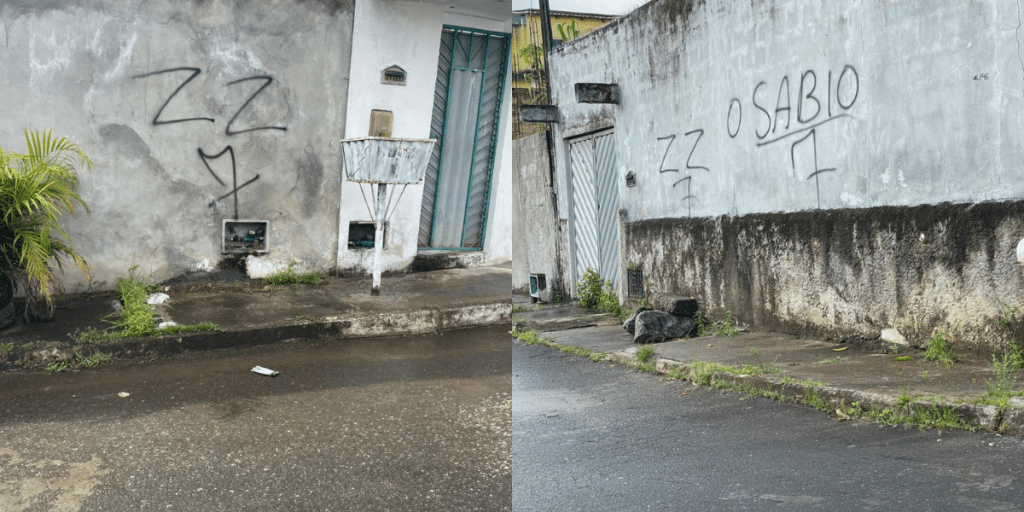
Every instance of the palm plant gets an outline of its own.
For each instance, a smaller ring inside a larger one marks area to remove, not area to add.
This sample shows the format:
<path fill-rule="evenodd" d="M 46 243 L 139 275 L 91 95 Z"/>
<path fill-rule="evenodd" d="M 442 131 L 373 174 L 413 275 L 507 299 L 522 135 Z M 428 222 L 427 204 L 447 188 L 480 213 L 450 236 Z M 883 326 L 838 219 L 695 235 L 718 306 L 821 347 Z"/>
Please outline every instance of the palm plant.
<path fill-rule="evenodd" d="M 62 290 L 52 263 L 62 270 L 65 258 L 71 258 L 88 280 L 89 272 L 87 263 L 74 249 L 68 235 L 59 222 L 64 214 L 73 214 L 78 204 L 89 212 L 88 207 L 78 193 L 78 169 L 91 169 L 94 165 L 78 145 L 62 137 L 54 139 L 50 132 L 29 131 L 25 130 L 27 153 L 6 152 L 0 147 L 0 273 L 9 275 L 25 293 L 27 298 L 26 319 L 32 316 L 49 317 L 53 312 L 53 294 Z"/>

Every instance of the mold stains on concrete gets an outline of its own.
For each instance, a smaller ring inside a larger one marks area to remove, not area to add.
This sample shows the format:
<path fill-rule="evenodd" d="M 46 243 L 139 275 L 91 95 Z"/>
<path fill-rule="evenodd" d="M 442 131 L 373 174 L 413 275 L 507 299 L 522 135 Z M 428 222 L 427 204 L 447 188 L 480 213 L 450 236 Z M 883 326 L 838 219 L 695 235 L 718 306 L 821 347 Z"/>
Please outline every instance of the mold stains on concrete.
<path fill-rule="evenodd" d="M 1024 276 L 1012 250 L 1024 229 L 1024 201 L 1000 203 L 950 204 L 728 216 L 713 218 L 648 220 L 624 224 L 626 261 L 640 262 L 649 291 L 695 296 L 712 318 L 730 309 L 743 323 L 757 329 L 844 340 L 875 339 L 883 328 L 898 328 L 912 344 L 920 345 L 938 328 L 954 334 L 963 349 L 981 351 L 996 343 L 988 329 L 1005 304 L 1017 304 Z"/>
<path fill-rule="evenodd" d="M 116 153 L 135 157 L 143 161 L 148 169 L 160 175 L 167 175 L 166 171 L 160 162 L 152 157 L 152 151 L 150 147 L 138 134 L 134 129 L 122 124 L 107 124 L 100 127 L 99 132 L 104 144 Z"/>
<path fill-rule="evenodd" d="M 335 17 L 340 12 L 344 14 L 353 13 L 355 6 L 355 0 L 295 0 L 301 5 L 315 6 Z"/>
<path fill-rule="evenodd" d="M 296 187 L 302 195 L 302 204 L 303 212 L 308 216 L 314 215 L 318 207 L 324 175 L 324 166 L 319 156 L 311 146 L 307 146 L 303 156 L 296 163 L 297 174 L 296 181 Z"/>

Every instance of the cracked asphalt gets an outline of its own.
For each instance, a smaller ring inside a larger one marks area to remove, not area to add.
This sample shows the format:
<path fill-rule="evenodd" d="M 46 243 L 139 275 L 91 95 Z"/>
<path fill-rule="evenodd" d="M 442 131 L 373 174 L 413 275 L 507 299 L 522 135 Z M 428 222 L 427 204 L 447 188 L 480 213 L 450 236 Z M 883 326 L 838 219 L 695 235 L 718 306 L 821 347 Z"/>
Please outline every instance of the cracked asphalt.
<path fill-rule="evenodd" d="M 123 362 L 71 373 L 14 372 L 0 374 L 0 511 L 84 510 L 440 510 L 493 511 L 511 510 L 511 341 L 505 326 L 447 332 L 440 335 L 302 342 L 180 356 L 145 363 Z M 258 364 L 281 372 L 279 377 L 265 377 L 249 371 Z"/>

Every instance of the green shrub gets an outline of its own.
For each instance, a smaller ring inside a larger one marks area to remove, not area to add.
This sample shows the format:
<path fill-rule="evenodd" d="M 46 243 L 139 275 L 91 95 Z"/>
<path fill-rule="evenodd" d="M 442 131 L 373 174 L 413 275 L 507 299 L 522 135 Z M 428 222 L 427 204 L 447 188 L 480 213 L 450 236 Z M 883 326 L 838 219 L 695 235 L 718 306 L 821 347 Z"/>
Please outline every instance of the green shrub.
<path fill-rule="evenodd" d="M 577 284 L 577 295 L 579 306 L 586 308 L 596 308 L 600 302 L 603 294 L 603 282 L 600 277 L 594 269 L 588 267 L 585 271 L 581 279 Z"/>
<path fill-rule="evenodd" d="M 69 235 L 59 224 L 63 215 L 74 215 L 76 206 L 80 206 L 88 212 L 89 208 L 77 192 L 79 182 L 77 169 L 90 169 L 94 165 L 78 145 L 64 138 L 53 138 L 50 132 L 32 132 L 25 130 L 27 153 L 6 152 L 0 147 L 0 273 L 7 273 L 27 295 L 26 319 L 32 316 L 51 317 L 54 311 L 52 291 L 61 291 L 58 270 L 62 270 L 65 258 L 71 259 L 89 281 L 88 264 L 73 248 Z"/>

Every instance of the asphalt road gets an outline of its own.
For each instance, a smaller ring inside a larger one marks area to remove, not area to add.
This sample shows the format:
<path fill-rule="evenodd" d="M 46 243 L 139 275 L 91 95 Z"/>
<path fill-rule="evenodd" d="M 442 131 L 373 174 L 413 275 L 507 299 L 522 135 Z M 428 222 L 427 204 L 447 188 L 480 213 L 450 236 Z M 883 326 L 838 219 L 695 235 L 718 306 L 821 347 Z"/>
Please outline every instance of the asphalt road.
<path fill-rule="evenodd" d="M 294 343 L 243 350 L 198 353 L 145 363 L 121 362 L 90 370 L 61 374 L 19 372 L 0 374 L 0 512 L 40 511 L 157 510 L 223 511 L 242 510 L 338 511 L 511 510 L 511 342 L 506 326 L 416 337 Z M 265 377 L 249 371 L 258 364 L 281 372 L 278 377 Z"/>
<path fill-rule="evenodd" d="M 886 427 L 859 421 L 841 423 L 817 410 L 682 383 L 662 381 L 658 377 L 568 355 L 543 347 L 517 344 L 513 350 L 513 511 L 803 510 L 1024 511 L 1024 439 L 985 433 L 945 432 Z"/>

